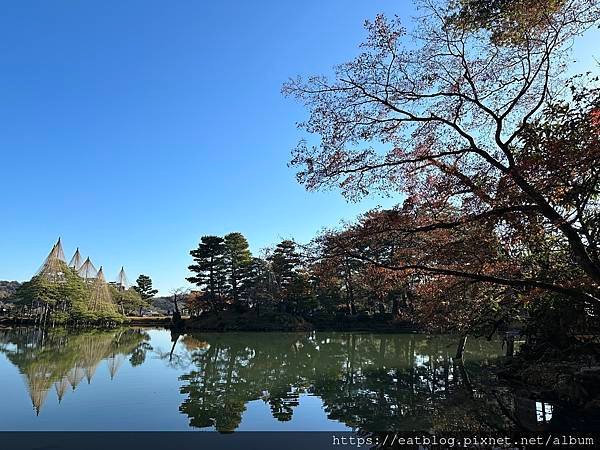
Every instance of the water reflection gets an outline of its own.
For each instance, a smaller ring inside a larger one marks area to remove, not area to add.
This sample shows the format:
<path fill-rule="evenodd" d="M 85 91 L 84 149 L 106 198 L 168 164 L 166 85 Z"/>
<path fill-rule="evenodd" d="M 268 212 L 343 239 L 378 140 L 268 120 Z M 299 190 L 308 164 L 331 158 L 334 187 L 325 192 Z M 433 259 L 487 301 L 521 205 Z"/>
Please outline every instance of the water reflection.
<path fill-rule="evenodd" d="M 23 328 L 14 330 L 0 330 L 0 351 L 5 354 L 9 361 L 17 367 L 24 376 L 27 388 L 35 411 L 39 414 L 50 391 L 54 388 L 59 404 L 69 390 L 75 391 L 77 387 L 84 379 L 90 384 L 101 362 L 106 361 L 111 380 L 115 377 L 124 359 L 131 354 L 132 364 L 143 364 L 147 348 L 143 344 L 149 335 L 139 330 L 123 329 L 109 332 L 101 331 L 93 331 L 74 334 L 63 331 L 48 332 L 32 328 Z"/>
<path fill-rule="evenodd" d="M 234 431 L 239 425 L 248 401 L 261 400 L 269 405 L 274 419 L 281 421 L 291 421 L 301 392 L 322 398 L 328 418 L 342 422 L 354 429 L 385 431 L 456 429 L 466 424 L 464 413 L 473 408 L 478 401 L 471 387 L 460 372 L 470 372 L 472 377 L 477 377 L 487 362 L 501 354 L 497 343 L 479 342 L 472 346 L 465 368 L 452 361 L 453 341 L 447 338 L 406 335 L 387 335 L 315 333 L 306 335 L 289 334 L 274 336 L 267 334 L 255 335 L 249 340 L 247 335 L 204 335 L 201 340 L 188 337 L 184 339 L 186 350 L 191 353 L 192 370 L 180 377 L 184 383 L 180 391 L 187 396 L 179 410 L 188 416 L 192 427 L 213 427 L 220 431 Z M 496 421 L 497 427 L 504 428 L 504 423 Z"/>
<path fill-rule="evenodd" d="M 503 353 L 499 341 L 469 341 L 464 365 L 453 361 L 456 340 L 446 336 L 353 334 L 349 333 L 213 333 L 180 335 L 154 331 L 151 336 L 159 335 L 168 345 L 155 345 L 147 331 L 135 329 L 73 333 L 25 328 L 12 330 L 0 330 L 0 351 L 22 373 L 35 411 L 39 414 L 49 393 L 53 391 L 59 400 L 85 380 L 91 383 L 100 364 L 106 364 L 110 378 L 114 378 L 125 361 L 135 368 L 139 382 L 130 389 L 145 390 L 145 380 L 159 375 L 180 392 L 179 407 L 161 413 L 183 415 L 191 428 L 233 432 L 244 422 L 254 420 L 248 412 L 250 402 L 262 402 L 270 411 L 273 423 L 297 421 L 295 414 L 304 397 L 312 396 L 320 398 L 326 420 L 339 422 L 354 430 L 366 432 L 403 431 L 457 432 L 462 431 L 479 432 L 544 429 L 560 418 L 550 405 L 516 397 L 499 386 L 486 368 Z M 140 405 L 121 397 L 119 408 L 130 408 L 133 417 Z M 145 408 L 152 408 L 152 392 L 147 392 Z"/>

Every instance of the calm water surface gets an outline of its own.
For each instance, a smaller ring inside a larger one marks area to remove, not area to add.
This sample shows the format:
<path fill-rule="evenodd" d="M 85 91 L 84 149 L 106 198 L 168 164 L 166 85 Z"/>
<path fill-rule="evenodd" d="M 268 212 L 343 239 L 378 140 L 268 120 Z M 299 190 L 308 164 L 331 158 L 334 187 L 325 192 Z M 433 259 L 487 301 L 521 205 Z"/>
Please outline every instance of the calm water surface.
<path fill-rule="evenodd" d="M 0 330 L 0 375 L 2 394 L 0 405 L 0 430 L 216 430 L 220 431 L 265 430 L 349 430 L 378 431 L 507 430 L 515 424 L 507 415 L 509 409 L 534 430 L 552 420 L 552 406 L 508 397 L 502 405 L 502 391 L 497 389 L 486 368 L 503 353 L 499 341 L 473 340 L 468 342 L 464 366 L 457 365 L 452 359 L 457 339 L 450 336 L 440 336 L 318 332 L 306 333 L 208 333 L 173 335 L 167 330 L 128 328 L 110 331 L 65 332 L 23 328 Z"/>

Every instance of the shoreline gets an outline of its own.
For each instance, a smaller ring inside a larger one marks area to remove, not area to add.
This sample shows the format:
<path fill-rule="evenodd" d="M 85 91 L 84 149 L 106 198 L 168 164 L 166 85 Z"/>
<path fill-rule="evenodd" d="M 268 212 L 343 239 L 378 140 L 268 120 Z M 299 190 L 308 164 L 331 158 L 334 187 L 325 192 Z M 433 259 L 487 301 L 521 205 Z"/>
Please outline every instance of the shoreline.
<path fill-rule="evenodd" d="M 349 332 L 363 332 L 411 334 L 420 333 L 424 330 L 408 322 L 385 319 L 366 318 L 347 318 L 343 320 L 334 317 L 328 318 L 318 318 L 311 320 L 303 317 L 282 313 L 271 313 L 258 317 L 251 315 L 226 312 L 191 318 L 187 317 L 177 326 L 173 325 L 171 316 L 149 317 L 128 317 L 120 324 L 115 326 L 128 326 L 159 327 L 166 328 L 181 332 L 200 332 L 204 331 L 215 332 L 297 332 L 320 331 Z M 39 326 L 35 318 L 23 317 L 0 317 L 0 327 L 15 326 Z M 97 329 L 107 328 L 102 326 L 87 326 L 82 328 Z M 70 328 L 69 324 L 61 325 Z"/>

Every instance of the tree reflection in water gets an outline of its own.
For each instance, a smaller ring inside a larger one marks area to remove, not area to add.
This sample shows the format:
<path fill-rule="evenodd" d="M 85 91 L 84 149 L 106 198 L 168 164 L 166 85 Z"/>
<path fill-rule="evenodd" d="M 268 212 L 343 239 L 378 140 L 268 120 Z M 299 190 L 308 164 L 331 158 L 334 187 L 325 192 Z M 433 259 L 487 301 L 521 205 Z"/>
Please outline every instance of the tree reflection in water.
<path fill-rule="evenodd" d="M 106 361 L 111 380 L 115 377 L 125 357 L 131 355 L 130 361 L 132 365 L 140 365 L 145 361 L 146 353 L 151 347 L 145 342 L 148 338 L 147 333 L 141 330 L 123 328 L 109 331 L 97 330 L 73 333 L 61 329 L 47 330 L 29 328 L 0 329 L 0 352 L 4 353 L 9 361 L 18 368 L 23 375 L 35 412 L 39 414 L 49 393 L 54 386 L 59 403 L 70 389 L 74 391 L 84 379 L 90 384 L 100 363 Z"/>
<path fill-rule="evenodd" d="M 267 405 L 275 421 L 291 421 L 303 395 L 320 397 L 326 417 L 361 432 L 409 431 L 450 432 L 468 431 L 472 432 L 509 431 L 514 429 L 537 430 L 559 424 L 564 427 L 567 412 L 543 403 L 516 397 L 497 383 L 488 368 L 503 352 L 498 341 L 469 340 L 464 366 L 453 360 L 456 337 L 440 336 L 318 332 L 308 333 L 215 333 L 183 335 L 156 330 L 157 341 L 168 342 L 168 347 L 162 350 L 158 344 L 153 347 L 148 332 L 136 329 L 79 332 L 51 331 L 23 328 L 0 331 L 0 351 L 22 372 L 35 411 L 39 413 L 49 392 L 54 390 L 59 400 L 84 380 L 91 382 L 100 363 L 104 361 L 112 379 L 127 358 L 133 367 L 141 366 L 140 380 L 153 376 L 152 371 L 168 370 L 184 398 L 178 411 L 188 417 L 189 427 L 215 429 L 221 432 L 231 432 L 239 428 L 249 401 L 262 401 Z M 164 367 L 146 365 L 149 356 L 163 361 Z M 121 401 L 121 407 L 128 407 L 126 395 Z M 143 380 L 135 388 L 144 389 Z"/>
<path fill-rule="evenodd" d="M 498 408 L 490 408 L 489 399 L 467 388 L 459 366 L 452 358 L 455 340 L 442 336 L 348 334 L 344 333 L 312 333 L 308 334 L 207 334 L 199 336 L 186 336 L 183 341 L 195 368 L 180 378 L 184 383 L 181 392 L 187 396 L 179 410 L 188 416 L 192 427 L 215 427 L 218 431 L 231 432 L 238 428 L 247 402 L 260 399 L 269 404 L 274 418 L 281 421 L 291 420 L 301 392 L 322 398 L 328 418 L 342 422 L 356 430 L 377 431 L 506 429 L 512 425 Z M 465 366 L 471 377 L 478 380 L 488 363 L 502 354 L 498 342 L 476 341 L 471 344 Z"/>

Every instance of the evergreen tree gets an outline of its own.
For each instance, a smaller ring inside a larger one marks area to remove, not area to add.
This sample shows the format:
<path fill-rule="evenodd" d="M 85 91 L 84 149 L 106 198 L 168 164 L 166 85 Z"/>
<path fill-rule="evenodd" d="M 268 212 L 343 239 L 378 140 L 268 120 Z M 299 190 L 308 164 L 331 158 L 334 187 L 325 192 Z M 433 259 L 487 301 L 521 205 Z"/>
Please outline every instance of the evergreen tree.
<path fill-rule="evenodd" d="M 99 318 L 89 311 L 90 292 L 84 281 L 71 269 L 65 266 L 61 283 L 53 283 L 43 276 L 39 275 L 24 283 L 17 290 L 15 296 L 16 300 L 23 304 L 36 308 L 43 308 L 43 317 L 50 317 L 57 322 L 64 322 L 72 319 L 86 321 L 93 321 Z"/>
<path fill-rule="evenodd" d="M 159 291 L 153 288 L 151 279 L 148 275 L 141 274 L 136 281 L 136 285 L 132 287 L 139 294 L 142 300 L 144 306 L 150 306 L 150 301 Z M 140 315 L 142 314 L 142 310 L 143 306 L 140 306 Z"/>
<path fill-rule="evenodd" d="M 138 286 L 133 286 L 132 288 L 123 290 L 119 289 L 113 285 L 109 285 L 113 301 L 119 306 L 120 310 L 123 314 L 141 310 L 145 306 L 149 306 L 149 299 L 143 299 L 141 295 L 136 288 Z"/>
<path fill-rule="evenodd" d="M 267 260 L 260 258 L 253 258 L 249 268 L 249 274 L 245 282 L 244 288 L 248 295 L 249 300 L 256 309 L 257 315 L 260 315 L 260 307 L 272 304 L 274 299 L 275 289 L 275 278 L 270 264 Z"/>
<path fill-rule="evenodd" d="M 208 299 L 213 305 L 222 298 L 226 282 L 225 247 L 224 239 L 217 236 L 203 236 L 197 249 L 190 251 L 190 255 L 193 257 L 195 264 L 189 266 L 188 269 L 195 274 L 186 280 L 206 290 L 208 295 Z"/>
<path fill-rule="evenodd" d="M 300 259 L 296 249 L 296 244 L 291 240 L 285 240 L 278 244 L 272 254 L 268 258 L 271 263 L 272 269 L 274 275 L 278 290 L 280 301 L 283 302 L 287 300 L 289 289 L 295 279 L 297 270 L 300 264 Z"/>
<path fill-rule="evenodd" d="M 318 307 L 318 303 L 313 291 L 314 291 L 311 285 L 310 274 L 308 271 L 298 271 L 293 274 L 291 282 L 287 288 L 286 297 L 287 304 L 294 313 L 307 313 L 313 311 Z"/>
<path fill-rule="evenodd" d="M 225 251 L 225 263 L 227 275 L 227 283 L 234 303 L 237 303 L 244 286 L 250 274 L 250 267 L 252 263 L 252 257 L 247 240 L 242 234 L 238 232 L 226 234 L 224 239 Z"/>

